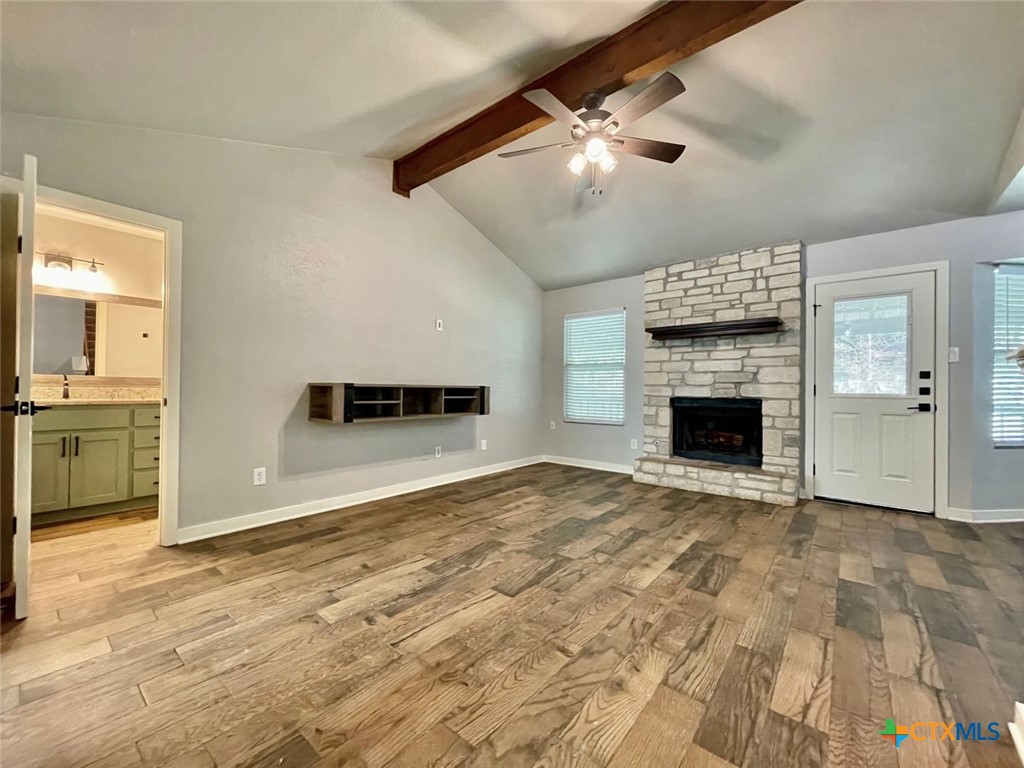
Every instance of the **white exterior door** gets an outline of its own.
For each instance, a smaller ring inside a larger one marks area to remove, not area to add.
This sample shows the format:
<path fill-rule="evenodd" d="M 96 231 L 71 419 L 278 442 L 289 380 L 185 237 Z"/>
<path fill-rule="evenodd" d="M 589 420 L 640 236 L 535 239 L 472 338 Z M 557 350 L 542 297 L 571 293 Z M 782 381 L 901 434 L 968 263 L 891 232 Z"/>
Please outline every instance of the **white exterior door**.
<path fill-rule="evenodd" d="M 935 399 L 936 387 L 935 319 L 935 272 L 914 273 L 818 284 L 815 289 L 814 496 L 923 512 L 934 512 Z"/>

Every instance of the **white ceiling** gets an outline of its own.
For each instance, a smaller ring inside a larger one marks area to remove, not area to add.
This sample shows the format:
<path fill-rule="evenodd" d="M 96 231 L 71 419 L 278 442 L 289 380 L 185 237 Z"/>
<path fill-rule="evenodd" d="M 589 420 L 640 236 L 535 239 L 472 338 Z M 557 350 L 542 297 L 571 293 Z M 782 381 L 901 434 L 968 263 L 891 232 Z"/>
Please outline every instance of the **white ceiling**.
<path fill-rule="evenodd" d="M 2 3 L 2 106 L 9 110 L 335 152 L 393 158 L 401 155 L 647 13 L 653 3 L 499 2 L 62 2 L 54 3 Z"/>
<path fill-rule="evenodd" d="M 1005 161 L 1024 105 L 1024 2 L 818 2 L 810 0 L 671 68 L 687 84 L 687 93 L 628 128 L 628 134 L 686 143 L 688 150 L 674 166 L 627 156 L 609 177 L 602 196 L 573 195 L 566 154 L 541 154 L 510 160 L 487 155 L 431 184 L 545 289 L 640 272 L 645 266 L 797 238 L 813 243 L 985 213 L 1015 171 Z M 386 157 L 397 157 L 650 10 L 652 3 L 348 3 L 5 3 L 2 7 L 2 91 L 3 109 L 282 145 Z M 511 145 L 517 148 L 562 141 L 565 130 L 554 124 Z M 609 97 L 608 108 L 624 102 L 636 88 Z"/>

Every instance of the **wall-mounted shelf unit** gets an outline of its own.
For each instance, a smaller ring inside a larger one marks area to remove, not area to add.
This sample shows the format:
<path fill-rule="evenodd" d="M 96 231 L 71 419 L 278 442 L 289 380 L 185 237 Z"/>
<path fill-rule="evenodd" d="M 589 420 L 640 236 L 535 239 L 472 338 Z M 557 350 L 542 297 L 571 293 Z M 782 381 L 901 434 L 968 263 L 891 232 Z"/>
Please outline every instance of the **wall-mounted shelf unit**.
<path fill-rule="evenodd" d="M 489 386 L 439 386 L 378 384 L 328 383 L 309 383 L 309 421 L 338 424 L 442 418 L 460 416 L 489 414 Z"/>

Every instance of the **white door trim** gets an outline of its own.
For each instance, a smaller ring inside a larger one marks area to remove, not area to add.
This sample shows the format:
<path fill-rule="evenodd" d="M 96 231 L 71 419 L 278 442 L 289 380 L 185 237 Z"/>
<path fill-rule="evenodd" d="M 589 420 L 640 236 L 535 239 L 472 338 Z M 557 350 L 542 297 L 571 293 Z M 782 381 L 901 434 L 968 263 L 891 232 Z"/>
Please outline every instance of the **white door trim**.
<path fill-rule="evenodd" d="M 935 276 L 935 367 L 934 402 L 937 410 L 935 428 L 935 516 L 942 519 L 950 518 L 948 478 L 949 480 L 949 372 L 948 367 L 949 329 L 949 264 L 945 260 L 904 266 L 808 278 L 804 311 L 805 342 L 805 393 L 804 397 L 805 431 L 805 455 L 803 485 L 800 496 L 814 499 L 814 477 L 811 466 L 815 458 L 815 404 L 813 390 L 815 379 L 815 355 L 816 331 L 812 309 L 817 286 L 863 279 L 927 272 L 933 272 Z"/>
<path fill-rule="evenodd" d="M 164 231 L 165 235 L 163 290 L 164 342 L 164 355 L 162 389 L 166 404 L 162 411 L 160 431 L 159 507 L 159 543 L 165 547 L 179 543 L 179 498 L 178 493 L 179 461 L 181 298 L 182 225 L 180 221 L 155 214 L 39 185 L 37 194 L 39 202 L 48 203 L 83 212 Z"/>

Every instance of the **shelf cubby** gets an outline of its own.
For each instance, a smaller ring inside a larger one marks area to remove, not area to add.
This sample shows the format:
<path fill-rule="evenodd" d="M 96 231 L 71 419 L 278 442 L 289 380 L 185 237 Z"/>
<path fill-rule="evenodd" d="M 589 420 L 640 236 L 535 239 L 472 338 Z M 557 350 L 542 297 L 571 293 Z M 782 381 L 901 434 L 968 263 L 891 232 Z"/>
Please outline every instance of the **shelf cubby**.
<path fill-rule="evenodd" d="M 487 415 L 489 411 L 489 386 L 475 386 L 385 385 L 341 383 L 309 383 L 309 421 L 338 424 L 410 420 L 477 415 Z"/>

